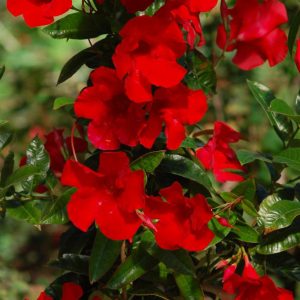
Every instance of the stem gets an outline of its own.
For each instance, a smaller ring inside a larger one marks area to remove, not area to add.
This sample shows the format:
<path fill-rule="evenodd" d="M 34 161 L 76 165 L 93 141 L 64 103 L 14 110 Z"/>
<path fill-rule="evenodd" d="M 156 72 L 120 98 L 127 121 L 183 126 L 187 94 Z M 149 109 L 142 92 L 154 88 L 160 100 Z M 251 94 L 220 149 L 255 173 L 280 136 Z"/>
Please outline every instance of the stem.
<path fill-rule="evenodd" d="M 121 247 L 121 262 L 124 263 L 126 259 L 126 241 L 124 240 Z M 122 290 L 122 298 L 123 300 L 127 300 L 128 299 L 127 294 L 126 287 L 123 287 Z"/>

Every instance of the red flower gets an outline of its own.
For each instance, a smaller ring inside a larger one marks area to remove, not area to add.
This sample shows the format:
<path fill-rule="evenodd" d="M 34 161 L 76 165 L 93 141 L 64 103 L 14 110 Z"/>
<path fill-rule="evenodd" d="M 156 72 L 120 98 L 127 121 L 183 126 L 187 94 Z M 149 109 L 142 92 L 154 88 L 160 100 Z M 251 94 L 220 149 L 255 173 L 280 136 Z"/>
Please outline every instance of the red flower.
<path fill-rule="evenodd" d="M 180 84 L 170 89 L 159 88 L 155 93 L 153 103 L 150 104 L 150 113 L 146 128 L 142 131 L 140 140 L 142 145 L 148 148 L 151 148 L 155 140 L 159 135 L 161 131 L 163 123 L 165 124 L 165 132 L 167 139 L 167 149 L 177 149 L 186 136 L 184 125 L 191 125 L 197 123 L 203 117 L 207 110 L 207 104 L 205 95 L 201 90 L 195 91 L 191 90 L 182 84 Z"/>
<path fill-rule="evenodd" d="M 149 5 L 153 3 L 154 0 L 121 0 L 121 2 L 126 8 L 129 13 L 134 13 L 138 11 L 144 11 Z"/>
<path fill-rule="evenodd" d="M 142 222 L 135 211 L 144 207 L 144 174 L 141 170 L 132 172 L 129 167 L 129 160 L 125 153 L 121 152 L 108 152 L 100 155 L 100 169 L 96 172 L 77 162 L 70 160 L 66 163 L 62 177 L 62 184 L 76 187 L 77 191 L 72 196 L 70 201 L 67 206 L 68 216 L 75 226 L 86 232 L 90 225 L 95 221 L 104 235 L 111 239 L 116 240 L 131 239 L 141 224 Z"/>
<path fill-rule="evenodd" d="M 263 299 L 270 300 L 268 299 L 277 300 L 294 300 L 293 294 L 289 291 L 285 289 L 277 287 L 275 285 L 271 278 L 266 275 L 260 277 L 256 271 L 250 263 L 246 257 L 245 262 L 245 266 L 242 275 L 236 274 L 236 266 L 232 265 L 225 270 L 223 278 L 223 291 L 231 295 L 235 295 L 235 300 L 259 300 Z"/>
<path fill-rule="evenodd" d="M 194 48 L 196 39 L 198 34 L 199 39 L 196 46 L 200 47 L 205 44 L 205 40 L 203 34 L 200 21 L 199 14 L 201 12 L 208 11 L 212 9 L 216 4 L 218 0 L 206 1 L 182 0 L 167 0 L 166 4 L 156 13 L 162 17 L 168 18 L 170 14 L 178 24 L 181 25 L 187 34 L 187 41 L 191 48 Z"/>
<path fill-rule="evenodd" d="M 295 61 L 297 67 L 299 72 L 300 72 L 300 39 L 298 39 L 296 44 L 296 48 Z"/>
<path fill-rule="evenodd" d="M 67 158 L 71 156 L 72 152 L 72 148 L 71 137 L 64 138 L 63 133 L 64 129 L 55 129 L 45 136 L 46 140 L 45 144 L 45 148 L 49 154 L 50 158 L 50 169 L 59 177 L 63 169 Z M 74 149 L 76 153 L 81 153 L 87 151 L 87 143 L 81 138 L 73 137 L 74 143 Z"/>
<path fill-rule="evenodd" d="M 196 155 L 203 165 L 207 170 L 212 170 L 215 176 L 217 181 L 221 182 L 230 181 L 241 181 L 245 178 L 237 174 L 232 173 L 229 171 L 225 171 L 230 169 L 234 170 L 243 171 L 243 168 L 237 159 L 235 152 L 230 148 L 229 144 L 232 143 L 238 142 L 240 138 L 240 134 L 231 128 L 223 122 L 215 122 L 214 129 L 214 135 L 208 142 L 205 146 L 197 150 Z"/>
<path fill-rule="evenodd" d="M 7 0 L 7 9 L 15 16 L 23 15 L 23 17 L 28 26 L 33 27 L 41 26 L 50 24 L 54 21 L 54 17 L 61 15 L 68 11 L 72 6 L 72 0 Z"/>
<path fill-rule="evenodd" d="M 288 21 L 287 13 L 284 4 L 277 0 L 265 0 L 261 1 L 257 0 L 237 0 L 236 5 L 231 9 L 227 8 L 225 2 L 223 2 L 222 9 L 222 14 L 225 18 L 230 30 L 229 37 L 226 32 L 225 25 L 221 25 L 218 29 L 217 42 L 219 47 L 227 51 L 237 50 L 237 51 L 232 61 L 242 69 L 249 70 L 261 65 L 267 60 L 270 66 L 274 66 L 283 60 L 286 56 L 288 50 L 287 45 L 287 38 L 285 32 L 277 28 L 282 24 Z"/>
<path fill-rule="evenodd" d="M 158 245 L 164 249 L 173 250 L 183 248 L 189 251 L 199 251 L 204 249 L 210 243 L 214 236 L 213 232 L 208 227 L 207 223 L 212 219 L 213 215 L 211 209 L 204 196 L 198 194 L 191 198 L 184 197 L 181 185 L 177 182 L 175 182 L 170 186 L 160 190 L 160 195 L 167 201 L 165 201 L 160 197 L 155 197 L 151 196 L 147 198 L 147 205 L 145 211 L 146 215 L 154 219 L 158 219 L 158 221 L 155 225 L 156 229 L 155 236 Z"/>
<path fill-rule="evenodd" d="M 64 283 L 62 287 L 62 295 L 61 300 L 78 300 L 82 297 L 83 293 L 82 287 L 78 285 L 71 282 L 66 282 L 68 283 Z M 44 292 L 42 292 L 38 298 L 37 300 L 52 300 L 54 299 L 50 296 L 49 296 Z"/>
<path fill-rule="evenodd" d="M 118 149 L 121 143 L 129 146 L 133 146 L 137 145 L 139 132 L 144 124 L 144 120 L 145 112 L 140 104 L 134 103 L 127 98 L 124 92 L 123 83 L 116 75 L 115 70 L 104 67 L 100 67 L 90 74 L 93 86 L 84 89 L 75 102 L 75 112 L 78 117 L 82 117 L 93 120 L 89 123 L 88 132 L 88 137 L 95 147 L 105 150 L 113 150 Z"/>
<path fill-rule="evenodd" d="M 182 33 L 176 22 L 167 18 L 161 18 L 157 16 L 140 16 L 132 19 L 126 24 L 120 32 L 123 41 L 117 46 L 116 51 L 113 57 L 113 61 L 117 71 L 118 76 L 125 79 L 125 88 L 127 96 L 132 100 L 136 102 L 152 101 L 152 96 L 151 85 L 162 87 L 171 87 L 177 85 L 184 77 L 186 70 L 175 61 L 184 54 L 186 48 Z"/>

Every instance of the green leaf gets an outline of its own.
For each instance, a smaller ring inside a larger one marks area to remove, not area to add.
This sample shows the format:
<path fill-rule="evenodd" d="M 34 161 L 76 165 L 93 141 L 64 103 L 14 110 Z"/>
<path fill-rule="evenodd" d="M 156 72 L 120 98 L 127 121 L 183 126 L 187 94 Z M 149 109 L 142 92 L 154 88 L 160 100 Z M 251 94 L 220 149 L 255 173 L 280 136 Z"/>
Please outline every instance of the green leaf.
<path fill-rule="evenodd" d="M 40 173 L 39 169 L 35 166 L 29 165 L 25 165 L 27 166 L 23 166 L 16 170 L 13 174 L 8 177 L 4 185 L 7 187 L 21 183 L 32 176 L 39 174 L 41 174 Z"/>
<path fill-rule="evenodd" d="M 89 278 L 91 283 L 95 282 L 101 278 L 113 265 L 117 259 L 120 254 L 121 241 L 114 241 L 109 239 L 104 236 L 101 232 L 97 231 L 97 232 L 93 246 L 89 263 Z"/>
<path fill-rule="evenodd" d="M 165 151 L 154 151 L 156 152 L 151 152 L 144 155 L 132 162 L 130 166 L 132 170 L 144 170 L 144 171 L 149 173 L 153 173 L 155 169 L 159 166 L 165 155 Z"/>
<path fill-rule="evenodd" d="M 108 22 L 103 14 L 87 14 L 80 12 L 70 14 L 60 19 L 54 23 L 44 28 L 43 27 L 43 31 L 52 37 L 58 39 L 66 38 L 69 39 L 86 39 L 98 37 L 99 35 L 108 33 L 111 31 L 109 22 Z"/>
<path fill-rule="evenodd" d="M 74 99 L 72 99 L 64 97 L 60 97 L 56 99 L 55 99 L 53 107 L 54 110 L 60 109 L 61 107 L 69 105 L 73 105 L 74 103 Z"/>
<path fill-rule="evenodd" d="M 300 114 L 300 89 L 296 97 L 295 104 L 295 110 L 297 114 Z"/>
<path fill-rule="evenodd" d="M 53 267 L 61 269 L 65 271 L 69 271 L 80 274 L 87 275 L 88 275 L 88 268 L 89 256 L 84 255 L 70 254 L 64 254 L 62 257 L 56 260 L 52 261 L 49 265 Z"/>
<path fill-rule="evenodd" d="M 7 146 L 11 141 L 13 136 L 12 133 L 8 132 L 2 132 L 4 133 L 0 133 L 0 150 L 1 150 Z"/>
<path fill-rule="evenodd" d="M 204 300 L 204 294 L 200 286 L 200 283 L 193 277 L 189 275 L 179 274 L 175 274 L 175 280 L 181 294 L 185 300 Z"/>
<path fill-rule="evenodd" d="M 273 94 L 271 90 L 265 86 L 259 83 L 247 80 L 248 86 L 254 97 L 261 106 L 266 114 L 271 124 L 274 128 L 279 137 L 284 141 L 289 140 L 293 133 L 293 125 L 290 120 L 286 117 L 282 115 L 278 115 L 277 113 L 271 112 L 269 111 L 269 107 L 272 101 L 276 98 Z"/>
<path fill-rule="evenodd" d="M 297 35 L 300 25 L 300 11 L 299 9 L 292 19 L 290 24 L 290 28 L 288 36 L 288 45 L 289 51 L 291 56 L 293 56 L 293 50 Z"/>
<path fill-rule="evenodd" d="M 208 189 L 212 188 L 211 187 L 211 183 L 206 173 L 199 163 L 187 158 L 180 155 L 174 154 L 166 154 L 160 165 L 157 170 L 163 173 L 168 173 L 180 176 L 196 182 L 202 185 Z"/>
<path fill-rule="evenodd" d="M 1 127 L 7 124 L 9 122 L 6 120 L 0 120 L 0 127 Z"/>
<path fill-rule="evenodd" d="M 254 249 L 259 253 L 265 255 L 270 255 L 275 253 L 279 253 L 295 247 L 300 244 L 300 234 L 299 230 L 300 222 L 294 222 L 291 226 L 283 229 L 277 230 L 267 235 L 263 238 L 261 243 Z"/>
<path fill-rule="evenodd" d="M 242 165 L 244 165 L 252 162 L 256 160 L 259 160 L 267 162 L 272 162 L 272 161 L 261 154 L 259 153 L 247 150 L 241 149 L 242 150 L 237 150 L 236 152 L 238 159 Z"/>
<path fill-rule="evenodd" d="M 29 192 L 30 192 L 39 184 L 43 181 L 45 180 L 50 164 L 50 159 L 48 154 L 43 144 L 39 138 L 35 137 L 31 142 L 28 147 L 26 153 L 27 160 L 26 161 L 26 165 L 36 167 L 40 174 L 36 175 L 30 176 L 27 180 L 22 183 L 23 189 Z"/>
<path fill-rule="evenodd" d="M 273 158 L 274 162 L 285 164 L 289 167 L 299 171 L 300 167 L 300 148 L 289 148 L 280 152 L 276 155 Z"/>
<path fill-rule="evenodd" d="M 231 232 L 232 233 L 236 235 L 238 240 L 249 243 L 258 243 L 259 241 L 259 233 L 254 229 L 248 225 L 246 224 L 235 224 L 235 225 Z"/>
<path fill-rule="evenodd" d="M 193 262 L 187 251 L 183 250 L 179 250 L 169 251 L 159 248 L 156 244 L 154 236 L 152 232 L 146 231 L 143 235 L 141 241 L 144 248 L 148 253 L 157 259 L 162 262 L 169 268 L 180 274 L 184 274 L 188 275 L 195 276 L 195 271 L 194 267 Z"/>
<path fill-rule="evenodd" d="M 274 99 L 271 103 L 269 110 L 272 112 L 283 115 L 292 120 L 298 123 L 300 122 L 300 115 L 296 115 L 294 111 L 285 101 L 278 99 Z"/>
<path fill-rule="evenodd" d="M 117 289 L 121 288 L 134 281 L 156 266 L 158 262 L 155 258 L 148 254 L 143 248 L 140 247 L 132 253 L 126 260 L 123 264 L 120 265 L 107 284 L 107 288 L 112 289 Z"/>
<path fill-rule="evenodd" d="M 280 229 L 290 226 L 296 217 L 300 215 L 300 202 L 285 200 L 281 200 L 276 202 L 270 206 L 268 208 L 264 213 L 265 214 L 260 214 L 260 224 L 263 224 L 265 231 L 269 232 Z"/>
<path fill-rule="evenodd" d="M 267 214 L 270 209 L 273 205 L 282 200 L 275 194 L 273 194 L 269 196 L 262 201 L 259 208 L 258 215 L 257 223 L 259 227 L 264 227 L 264 221 L 260 218 Z"/>
<path fill-rule="evenodd" d="M 186 83 L 191 89 L 196 90 L 200 89 L 204 90 L 208 94 L 216 94 L 216 81 L 217 83 L 216 73 L 213 64 L 201 53 L 195 50 L 196 51 L 189 51 L 187 55 L 187 59 L 186 59 L 189 71 L 185 78 Z"/>
<path fill-rule="evenodd" d="M 7 179 L 13 172 L 14 166 L 14 153 L 12 152 L 10 152 L 5 159 L 4 162 L 1 172 L 1 177 L 0 186 L 2 187 L 4 186 Z"/>
<path fill-rule="evenodd" d="M 0 80 L 1 80 L 5 72 L 5 66 L 1 66 L 0 69 Z"/>

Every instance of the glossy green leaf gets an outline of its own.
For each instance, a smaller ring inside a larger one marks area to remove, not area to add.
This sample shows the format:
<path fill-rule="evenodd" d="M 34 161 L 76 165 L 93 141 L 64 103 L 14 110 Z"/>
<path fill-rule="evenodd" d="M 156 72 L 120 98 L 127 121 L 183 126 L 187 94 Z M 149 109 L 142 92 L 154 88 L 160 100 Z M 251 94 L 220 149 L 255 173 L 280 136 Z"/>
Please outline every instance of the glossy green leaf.
<path fill-rule="evenodd" d="M 175 274 L 175 280 L 181 294 L 185 300 L 204 300 L 204 294 L 197 279 L 189 275 L 179 274 Z"/>
<path fill-rule="evenodd" d="M 8 132 L 3 132 L 1 133 L 0 134 L 0 150 L 1 150 L 7 146 L 11 141 L 13 136 L 12 133 Z"/>
<path fill-rule="evenodd" d="M 293 56 L 293 50 L 294 46 L 297 36 L 298 31 L 300 26 L 300 10 L 298 10 L 292 19 L 290 24 L 290 28 L 288 36 L 288 45 L 289 51 L 291 56 Z"/>
<path fill-rule="evenodd" d="M 300 115 L 297 115 L 294 111 L 285 101 L 278 99 L 274 99 L 271 103 L 269 110 L 272 112 L 283 115 L 292 120 L 298 123 L 300 122 Z"/>
<path fill-rule="evenodd" d="M 243 150 L 237 150 L 236 152 L 238 159 L 242 165 L 244 165 L 252 162 L 256 160 L 259 160 L 267 162 L 272 162 L 272 161 L 261 154 L 260 153 L 247 150 L 241 149 Z"/>
<path fill-rule="evenodd" d="M 93 246 L 89 263 L 89 278 L 91 283 L 95 282 L 101 278 L 106 272 L 110 270 L 114 263 L 120 255 L 121 241 L 117 241 L 111 240 L 104 236 L 101 232 L 97 231 Z"/>
<path fill-rule="evenodd" d="M 189 255 L 187 251 L 183 250 L 179 250 L 169 251 L 159 248 L 156 243 L 153 233 L 147 230 L 143 235 L 141 241 L 144 248 L 147 252 L 158 260 L 162 262 L 169 268 L 178 273 L 183 274 L 195 276 L 195 272 L 193 262 Z"/>
<path fill-rule="evenodd" d="M 128 257 L 124 263 L 120 265 L 107 284 L 107 288 L 112 289 L 118 289 L 125 286 L 130 283 L 134 281 L 156 266 L 158 263 L 157 259 L 148 254 L 145 250 L 140 247 L 136 250 Z"/>
<path fill-rule="evenodd" d="M 277 230 L 267 235 L 263 238 L 261 243 L 255 249 L 258 253 L 266 255 L 270 255 L 275 253 L 279 253 L 290 249 L 300 245 L 300 234 L 299 230 L 300 222 L 294 222 L 294 224 L 289 227 L 283 229 Z"/>
<path fill-rule="evenodd" d="M 266 198 L 261 202 L 258 213 L 258 217 L 257 222 L 258 226 L 263 227 L 264 225 L 264 221 L 260 218 L 267 214 L 270 209 L 273 205 L 282 200 L 277 196 L 279 195 L 274 194 L 272 195 L 271 195 Z"/>
<path fill-rule="evenodd" d="M 273 94 L 271 90 L 265 86 L 259 83 L 248 80 L 247 82 L 250 90 L 254 97 L 261 106 L 268 118 L 271 124 L 274 128 L 276 132 L 283 141 L 289 140 L 293 133 L 293 125 L 289 119 L 285 116 L 269 111 L 270 104 L 276 98 Z"/>
<path fill-rule="evenodd" d="M 70 254 L 64 254 L 62 257 L 56 260 L 52 261 L 49 265 L 53 267 L 61 269 L 65 271 L 69 271 L 80 274 L 87 275 L 88 275 L 88 268 L 89 256 L 84 255 Z"/>
<path fill-rule="evenodd" d="M 299 171 L 300 167 L 300 148 L 288 148 L 284 150 L 283 150 L 273 157 L 274 162 L 285 164 L 289 167 Z"/>
<path fill-rule="evenodd" d="M 246 224 L 235 224 L 234 227 L 231 232 L 232 233 L 236 235 L 238 240 L 249 243 L 258 243 L 260 235 L 259 234 L 255 229 Z"/>
<path fill-rule="evenodd" d="M 200 165 L 200 164 L 190 159 L 180 155 L 174 154 L 166 154 L 159 167 L 157 170 L 163 173 L 168 173 L 180 176 L 189 179 L 198 183 L 209 189 L 211 188 L 211 183 L 208 176 L 204 170 Z"/>
<path fill-rule="evenodd" d="M 56 110 L 61 109 L 59 108 L 66 106 L 75 104 L 74 103 L 74 99 L 64 97 L 60 97 L 56 99 L 55 100 L 53 105 L 53 109 Z"/>
<path fill-rule="evenodd" d="M 48 154 L 46 150 L 45 149 L 44 145 L 38 137 L 35 137 L 31 142 L 28 147 L 26 153 L 27 160 L 26 161 L 26 165 L 29 166 L 33 166 L 37 168 L 39 172 L 40 173 L 32 176 L 31 176 L 25 180 L 22 184 L 22 186 L 26 191 L 30 192 L 40 183 L 45 180 L 48 171 L 50 166 L 50 159 Z"/>
<path fill-rule="evenodd" d="M 106 18 L 103 14 L 87 14 L 80 12 L 70 14 L 60 19 L 54 23 L 44 28 L 43 27 L 43 31 L 52 37 L 58 39 L 66 38 L 69 39 L 85 39 L 94 38 L 102 34 L 109 33 L 111 31 L 109 23 Z"/>
<path fill-rule="evenodd" d="M 32 176 L 40 174 L 40 173 L 39 169 L 35 166 L 29 165 L 25 165 L 25 166 L 18 168 L 13 174 L 8 177 L 5 183 L 6 188 L 7 187 L 21 183 Z"/>
<path fill-rule="evenodd" d="M 297 114 L 300 114 L 300 89 L 296 97 L 295 104 L 295 110 Z"/>
<path fill-rule="evenodd" d="M 159 166 L 165 156 L 165 151 L 154 151 L 156 152 L 151 152 L 144 155 L 140 157 L 131 163 L 130 168 L 133 170 L 144 170 L 144 171 L 149 173 L 153 173 L 155 169 Z"/>
<path fill-rule="evenodd" d="M 262 223 L 266 231 L 268 232 L 284 228 L 290 226 L 296 217 L 300 215 L 300 202 L 294 201 L 285 200 L 281 200 L 276 202 L 267 209 L 264 214 L 260 214 L 260 223 Z"/>

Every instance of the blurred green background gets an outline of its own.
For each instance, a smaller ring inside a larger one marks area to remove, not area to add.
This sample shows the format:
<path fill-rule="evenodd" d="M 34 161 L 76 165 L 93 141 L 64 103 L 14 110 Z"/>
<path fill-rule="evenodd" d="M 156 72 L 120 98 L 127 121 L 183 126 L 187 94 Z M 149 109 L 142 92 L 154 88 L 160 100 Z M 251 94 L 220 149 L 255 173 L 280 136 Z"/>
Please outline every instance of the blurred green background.
<path fill-rule="evenodd" d="M 27 28 L 22 19 L 12 17 L 6 10 L 4 1 L 0 2 L 0 65 L 6 65 L 6 71 L 0 83 L 0 120 L 9 120 L 9 126 L 15 133 L 14 139 L 10 146 L 5 149 L 4 157 L 11 149 L 21 157 L 29 141 L 37 132 L 47 132 L 54 128 L 70 128 L 71 118 L 64 110 L 52 111 L 54 99 L 61 96 L 75 98 L 78 93 L 84 86 L 90 72 L 85 66 L 68 81 L 57 87 L 56 83 L 61 69 L 65 62 L 79 51 L 90 45 L 85 41 L 52 40 L 39 29 L 33 29 Z M 241 131 L 244 139 L 238 146 L 245 149 L 275 153 L 281 149 L 282 145 L 274 130 L 270 128 L 267 119 L 257 103 L 249 93 L 246 83 L 246 78 L 260 82 L 273 89 L 277 96 L 293 106 L 300 87 L 300 77 L 290 56 L 282 63 L 272 69 L 265 65 L 250 72 L 241 72 L 230 61 L 231 54 L 226 54 L 227 59 L 219 65 L 216 71 L 218 80 L 217 94 L 210 101 L 210 110 L 206 118 L 208 129 L 215 119 L 227 121 L 230 125 Z M 59 237 L 64 228 L 60 226 L 43 227 L 43 232 L 32 226 L 8 218 L 0 219 L 0 300 L 17 300 L 22 299 L 27 295 L 34 300 L 39 293 L 57 274 L 53 269 L 47 268 L 46 264 L 48 260 L 56 255 Z M 216 28 L 219 21 L 218 10 L 211 14 L 203 15 L 202 20 L 208 45 L 201 49 L 209 55 L 216 56 L 220 54 L 214 43 Z M 261 183 L 266 185 L 270 184 L 270 175 L 264 164 L 258 162 L 251 172 Z M 285 1 L 291 15 L 299 6 L 299 0 Z M 289 178 L 294 175 L 286 173 L 284 177 Z M 0 157 L 0 169 L 3 162 Z"/>

